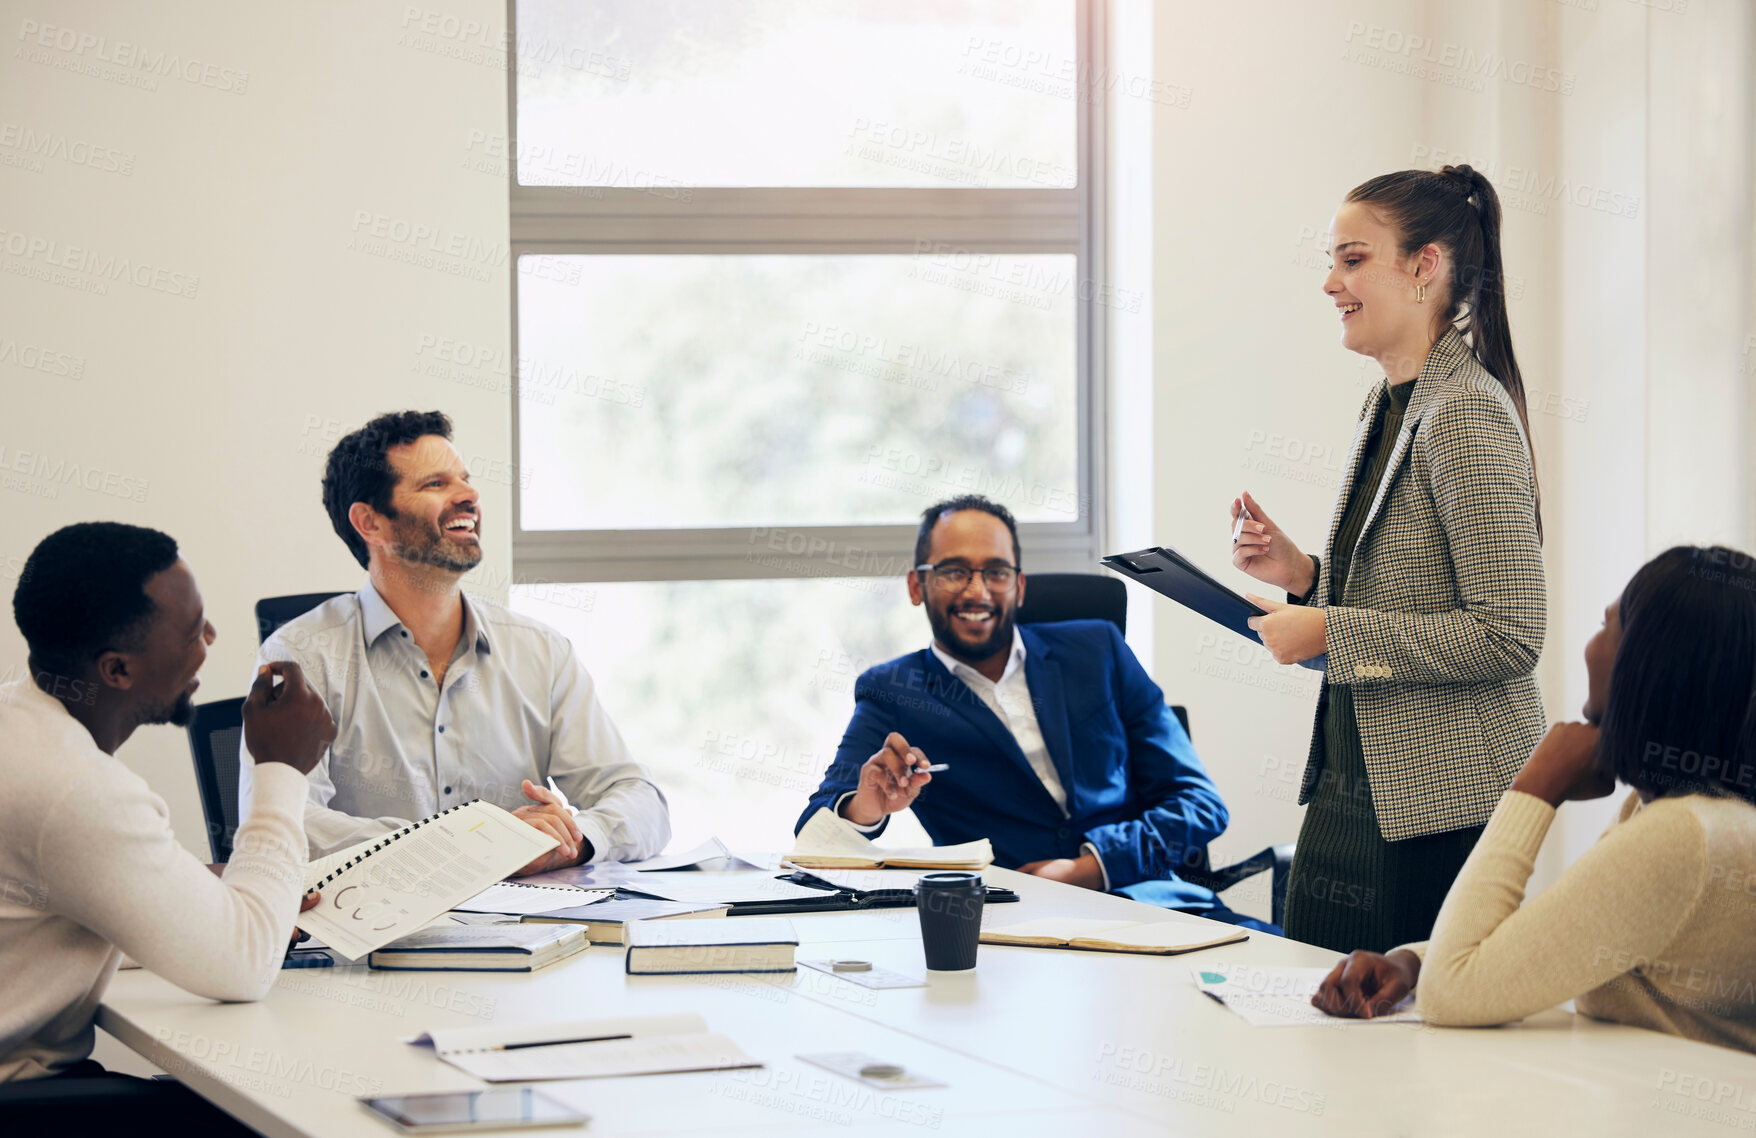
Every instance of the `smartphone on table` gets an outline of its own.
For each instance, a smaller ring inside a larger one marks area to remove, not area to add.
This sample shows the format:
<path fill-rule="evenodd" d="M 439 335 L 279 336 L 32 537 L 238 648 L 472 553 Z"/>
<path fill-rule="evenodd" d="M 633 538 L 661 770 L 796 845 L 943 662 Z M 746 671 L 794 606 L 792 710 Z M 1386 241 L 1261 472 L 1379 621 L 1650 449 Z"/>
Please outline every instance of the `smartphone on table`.
<path fill-rule="evenodd" d="M 486 1090 L 362 1097 L 360 1105 L 405 1134 L 455 1133 L 479 1130 L 581 1126 L 589 1122 L 591 1118 L 547 1094 L 531 1088 L 506 1087 Z"/>

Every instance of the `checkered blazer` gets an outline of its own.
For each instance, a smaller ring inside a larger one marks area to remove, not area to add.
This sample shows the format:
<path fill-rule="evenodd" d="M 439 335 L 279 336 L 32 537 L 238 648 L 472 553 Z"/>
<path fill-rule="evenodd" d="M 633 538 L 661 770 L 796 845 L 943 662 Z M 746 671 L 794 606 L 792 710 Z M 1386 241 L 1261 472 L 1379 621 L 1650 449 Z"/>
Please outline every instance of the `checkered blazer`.
<path fill-rule="evenodd" d="M 1383 838 L 1391 841 L 1483 824 L 1545 730 L 1546 718 L 1533 672 L 1546 631 L 1546 582 L 1535 519 L 1535 480 L 1524 433 L 1509 395 L 1453 329 L 1434 346 L 1419 376 L 1380 487 L 1360 489 L 1375 494 L 1339 598 L 1330 596 L 1333 545 L 1385 387 L 1377 385 L 1363 405 L 1315 586 L 1305 603 L 1326 608 L 1327 678 L 1352 690 L 1371 791 Z M 1320 704 L 1299 803 L 1311 800 L 1320 775 L 1327 686 Z"/>

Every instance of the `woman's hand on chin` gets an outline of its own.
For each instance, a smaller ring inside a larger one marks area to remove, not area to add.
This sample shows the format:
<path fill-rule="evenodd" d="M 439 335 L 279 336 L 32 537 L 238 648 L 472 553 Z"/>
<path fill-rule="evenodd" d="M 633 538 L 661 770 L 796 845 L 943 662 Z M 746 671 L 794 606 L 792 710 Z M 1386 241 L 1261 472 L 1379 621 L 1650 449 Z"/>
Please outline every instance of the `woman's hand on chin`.
<path fill-rule="evenodd" d="M 1613 792 L 1616 784 L 1614 778 L 1601 773 L 1596 766 L 1599 727 L 1584 722 L 1565 722 L 1552 725 L 1512 784 L 1511 789 L 1530 794 L 1556 807 L 1567 800 L 1583 800 L 1603 797 Z"/>

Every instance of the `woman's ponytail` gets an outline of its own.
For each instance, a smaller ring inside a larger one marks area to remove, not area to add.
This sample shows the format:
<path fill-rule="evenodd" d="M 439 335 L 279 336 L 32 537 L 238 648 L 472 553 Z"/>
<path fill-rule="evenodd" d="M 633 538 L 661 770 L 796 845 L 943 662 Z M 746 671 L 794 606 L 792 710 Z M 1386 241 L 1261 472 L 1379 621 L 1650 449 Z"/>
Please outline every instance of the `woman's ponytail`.
<path fill-rule="evenodd" d="M 1354 188 L 1346 200 L 1370 205 L 1402 234 L 1402 256 L 1410 256 L 1428 244 L 1438 244 L 1450 253 L 1452 264 L 1448 308 L 1443 316 L 1466 338 L 1479 362 L 1500 382 L 1514 405 L 1529 448 L 1536 499 L 1536 529 L 1542 539 L 1541 496 L 1522 376 L 1514 354 L 1506 302 L 1506 281 L 1502 258 L 1502 212 L 1497 193 L 1486 177 L 1468 165 L 1446 166 L 1436 173 L 1412 170 L 1383 175 Z"/>

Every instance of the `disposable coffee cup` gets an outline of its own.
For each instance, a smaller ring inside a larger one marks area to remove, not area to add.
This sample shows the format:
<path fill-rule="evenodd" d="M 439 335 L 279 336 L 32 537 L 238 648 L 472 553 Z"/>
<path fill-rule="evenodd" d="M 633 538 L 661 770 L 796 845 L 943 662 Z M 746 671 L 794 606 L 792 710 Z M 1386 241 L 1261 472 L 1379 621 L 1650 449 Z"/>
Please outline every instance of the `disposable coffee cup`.
<path fill-rule="evenodd" d="M 928 873 L 919 878 L 915 889 L 926 967 L 933 971 L 969 970 L 975 968 L 985 889 L 980 873 L 960 871 Z"/>

